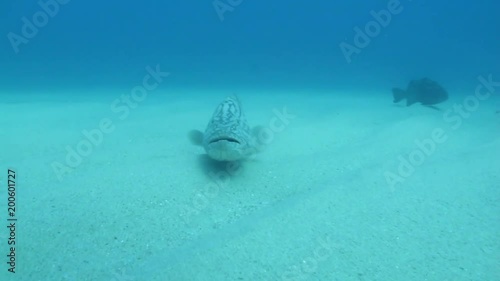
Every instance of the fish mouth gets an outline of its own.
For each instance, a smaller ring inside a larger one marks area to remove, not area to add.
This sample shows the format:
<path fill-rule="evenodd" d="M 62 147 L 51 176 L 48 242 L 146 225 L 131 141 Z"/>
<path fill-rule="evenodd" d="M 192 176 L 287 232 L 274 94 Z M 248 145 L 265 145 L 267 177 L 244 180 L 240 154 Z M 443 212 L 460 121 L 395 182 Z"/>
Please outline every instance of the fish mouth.
<path fill-rule="evenodd" d="M 234 138 L 230 137 L 217 137 L 219 138 L 215 138 L 210 141 L 209 144 L 211 144 L 221 141 L 225 141 L 233 143 L 241 144 L 242 143 L 238 140 Z"/>

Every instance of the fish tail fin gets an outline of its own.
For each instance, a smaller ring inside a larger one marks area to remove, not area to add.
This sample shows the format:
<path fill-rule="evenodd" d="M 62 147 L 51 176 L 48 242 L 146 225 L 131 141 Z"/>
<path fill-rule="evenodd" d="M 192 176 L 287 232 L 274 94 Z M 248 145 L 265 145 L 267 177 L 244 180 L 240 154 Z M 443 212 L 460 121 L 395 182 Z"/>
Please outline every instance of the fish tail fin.
<path fill-rule="evenodd" d="M 392 90 L 393 94 L 393 98 L 394 98 L 393 102 L 395 103 L 399 102 L 404 99 L 407 98 L 407 92 L 399 88 L 393 88 Z"/>

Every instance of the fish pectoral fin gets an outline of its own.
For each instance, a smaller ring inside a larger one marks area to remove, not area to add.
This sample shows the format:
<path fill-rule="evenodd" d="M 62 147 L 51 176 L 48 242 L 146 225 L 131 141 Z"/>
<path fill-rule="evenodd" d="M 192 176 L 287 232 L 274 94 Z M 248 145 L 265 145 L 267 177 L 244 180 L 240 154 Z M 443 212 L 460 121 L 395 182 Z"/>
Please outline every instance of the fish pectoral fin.
<path fill-rule="evenodd" d="M 255 141 L 258 145 L 262 145 L 263 143 L 261 139 L 263 135 L 263 130 L 266 128 L 263 126 L 256 126 L 252 128 L 252 136 L 255 140 Z"/>
<path fill-rule="evenodd" d="M 258 137 L 262 130 L 266 128 L 263 126 L 256 126 L 252 128 L 252 136 L 257 137 Z"/>
<path fill-rule="evenodd" d="M 265 127 L 263 126 L 256 126 L 252 128 L 252 133 L 253 143 L 252 150 L 256 153 L 262 152 L 264 149 L 265 144 L 266 144 L 262 138 L 266 135 L 263 134 Z"/>
<path fill-rule="evenodd" d="M 192 144 L 200 146 L 204 145 L 203 144 L 203 132 L 202 132 L 198 130 L 191 130 L 188 135 L 189 138 Z"/>

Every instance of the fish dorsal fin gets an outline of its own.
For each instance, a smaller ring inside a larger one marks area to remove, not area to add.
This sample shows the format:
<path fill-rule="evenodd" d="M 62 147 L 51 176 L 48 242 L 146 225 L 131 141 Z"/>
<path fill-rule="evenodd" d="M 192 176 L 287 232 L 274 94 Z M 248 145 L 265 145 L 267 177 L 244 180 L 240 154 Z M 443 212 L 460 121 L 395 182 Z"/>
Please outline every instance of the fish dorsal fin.
<path fill-rule="evenodd" d="M 239 107 L 241 107 L 241 102 L 238 95 L 236 93 L 232 93 L 229 97 L 235 100 Z"/>

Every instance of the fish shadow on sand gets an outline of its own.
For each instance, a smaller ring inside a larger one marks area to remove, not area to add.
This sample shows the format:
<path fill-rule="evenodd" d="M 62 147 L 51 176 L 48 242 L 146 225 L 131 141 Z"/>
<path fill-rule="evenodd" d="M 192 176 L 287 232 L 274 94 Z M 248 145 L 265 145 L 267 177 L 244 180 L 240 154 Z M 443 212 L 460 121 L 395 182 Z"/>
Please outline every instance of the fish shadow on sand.
<path fill-rule="evenodd" d="M 441 112 L 443 111 L 443 109 L 433 105 L 423 105 L 421 106 L 425 107 Z M 399 104 L 393 104 L 394 107 L 404 108 L 407 107 L 407 106 Z"/>
<path fill-rule="evenodd" d="M 439 111 L 444 111 L 442 109 L 436 106 L 430 105 L 423 105 L 423 106 Z"/>
<path fill-rule="evenodd" d="M 206 154 L 202 154 L 197 156 L 197 161 L 198 165 L 202 172 L 209 178 L 213 180 L 224 180 L 219 177 L 229 177 L 236 176 L 241 173 L 243 168 L 242 161 L 216 161 L 211 158 Z"/>

